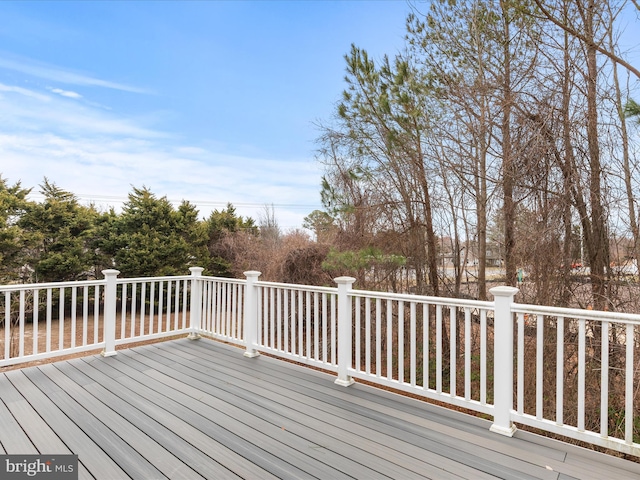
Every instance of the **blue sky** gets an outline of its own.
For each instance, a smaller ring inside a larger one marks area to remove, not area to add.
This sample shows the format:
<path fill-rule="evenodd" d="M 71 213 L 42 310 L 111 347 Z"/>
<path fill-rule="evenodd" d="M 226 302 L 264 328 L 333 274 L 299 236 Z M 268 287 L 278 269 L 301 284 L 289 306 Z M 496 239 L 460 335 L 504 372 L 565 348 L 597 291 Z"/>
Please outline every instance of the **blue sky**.
<path fill-rule="evenodd" d="M 187 199 L 198 206 L 202 215 L 233 202 L 240 214 L 256 217 L 272 203 L 279 223 L 285 229 L 301 226 L 303 217 L 320 206 L 319 190 L 321 170 L 314 157 L 315 121 L 329 118 L 343 88 L 344 58 L 352 42 L 369 50 L 373 55 L 394 54 L 403 46 L 404 21 L 410 9 L 404 0 L 391 1 L 79 1 L 0 2 L 0 135 L 1 175 L 11 183 L 18 181 L 37 192 L 44 177 L 79 196 L 83 202 L 92 200 L 101 208 L 121 203 L 133 187 L 148 186 L 155 194 L 175 200 Z"/>
<path fill-rule="evenodd" d="M 350 1 L 0 1 L 0 174 L 11 183 L 19 180 L 36 192 L 45 175 L 59 186 L 76 194 L 83 202 L 94 201 L 99 208 L 121 204 L 133 187 L 148 186 L 156 194 L 177 201 L 187 199 L 198 206 L 203 216 L 232 202 L 240 214 L 258 217 L 266 205 L 273 204 L 279 224 L 285 229 L 299 227 L 305 215 L 321 207 L 319 191 L 322 171 L 315 159 L 316 121 L 329 119 L 344 87 L 344 57 L 353 42 L 377 58 L 397 53 L 403 45 L 405 19 L 411 8 L 404 0 Z M 632 46 L 639 45 L 637 23 L 626 30 Z"/>

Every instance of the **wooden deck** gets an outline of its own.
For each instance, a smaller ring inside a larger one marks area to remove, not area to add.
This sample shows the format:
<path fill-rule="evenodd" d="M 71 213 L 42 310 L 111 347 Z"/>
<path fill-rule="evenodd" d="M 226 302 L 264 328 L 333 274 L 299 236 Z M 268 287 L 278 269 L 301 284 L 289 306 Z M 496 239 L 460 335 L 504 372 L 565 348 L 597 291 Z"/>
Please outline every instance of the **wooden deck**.
<path fill-rule="evenodd" d="M 390 478 L 476 479 L 495 478 L 520 479 L 640 479 L 640 465 L 522 432 L 510 439 L 489 432 L 489 422 L 363 385 L 337 387 L 332 376 L 263 356 L 252 359 L 245 358 L 239 349 L 204 339 L 191 341 L 185 339 L 123 350 L 113 357 L 92 356 L 6 372 L 0 375 L 0 453 L 79 454 L 80 478 L 118 479 L 195 478 L 219 479 L 228 478 L 266 479 L 272 478 L 367 479 Z"/>

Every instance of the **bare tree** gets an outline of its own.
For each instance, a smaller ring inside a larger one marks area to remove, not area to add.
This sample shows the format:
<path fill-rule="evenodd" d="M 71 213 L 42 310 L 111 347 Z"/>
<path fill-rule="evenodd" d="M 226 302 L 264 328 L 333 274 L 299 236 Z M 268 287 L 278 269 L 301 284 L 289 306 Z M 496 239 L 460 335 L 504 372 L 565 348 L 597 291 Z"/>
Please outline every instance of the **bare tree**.
<path fill-rule="evenodd" d="M 273 204 L 269 205 L 264 205 L 262 210 L 258 216 L 258 223 L 260 235 L 264 242 L 274 245 L 277 245 L 281 237 L 282 233 L 277 220 Z"/>
<path fill-rule="evenodd" d="M 562 2 L 558 2 L 554 0 L 547 2 L 543 0 L 534 0 L 543 16 L 572 37 L 576 38 L 594 52 L 597 52 L 605 56 L 613 62 L 625 68 L 640 79 L 640 70 L 632 65 L 616 52 L 615 48 L 611 48 L 594 38 L 593 31 L 586 30 L 582 30 L 580 25 L 577 25 L 567 22 L 567 17 L 562 14 L 563 10 Z M 575 2 L 579 9 L 592 11 L 590 24 L 593 24 L 593 12 L 602 8 L 602 2 L 594 2 L 583 3 Z M 635 7 L 640 11 L 640 3 L 636 0 L 631 0 Z M 623 2 L 618 12 L 624 8 L 626 2 Z"/>
<path fill-rule="evenodd" d="M 439 283 L 437 273 L 437 245 L 432 212 L 432 197 L 427 166 L 428 161 L 424 147 L 424 136 L 430 125 L 426 91 L 429 87 L 419 79 L 410 63 L 400 55 L 391 60 L 386 57 L 377 65 L 365 51 L 353 46 L 349 55 L 345 56 L 347 64 L 347 86 L 335 118 L 335 126 L 325 129 L 321 139 L 321 157 L 331 168 L 330 176 L 342 186 L 342 193 L 347 193 L 351 201 L 360 202 L 362 197 L 361 191 L 354 188 L 354 182 L 364 185 L 369 197 L 375 196 L 380 202 L 375 206 L 391 224 L 406 229 L 406 236 L 411 246 L 410 262 L 415 272 L 417 292 L 425 292 L 425 270 L 432 293 L 439 294 Z M 388 216 L 392 211 L 396 218 Z M 327 185 L 326 191 L 334 186 Z M 357 207 L 354 215 L 359 214 Z"/>

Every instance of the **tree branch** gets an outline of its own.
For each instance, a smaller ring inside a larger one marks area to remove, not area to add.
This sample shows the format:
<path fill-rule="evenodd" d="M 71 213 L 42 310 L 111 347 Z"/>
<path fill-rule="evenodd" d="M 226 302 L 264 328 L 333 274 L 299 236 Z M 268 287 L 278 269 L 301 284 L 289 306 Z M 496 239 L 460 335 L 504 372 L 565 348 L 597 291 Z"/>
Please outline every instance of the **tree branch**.
<path fill-rule="evenodd" d="M 553 16 L 549 10 L 545 8 L 541 0 L 534 0 L 539 9 L 546 18 L 560 28 L 589 46 L 595 48 L 600 53 L 604 55 L 614 62 L 625 68 L 636 76 L 640 81 L 640 69 L 637 69 L 622 58 L 614 53 L 606 49 L 585 37 L 585 36 L 576 30 L 565 24 Z M 635 6 L 640 10 L 640 0 L 632 0 Z"/>

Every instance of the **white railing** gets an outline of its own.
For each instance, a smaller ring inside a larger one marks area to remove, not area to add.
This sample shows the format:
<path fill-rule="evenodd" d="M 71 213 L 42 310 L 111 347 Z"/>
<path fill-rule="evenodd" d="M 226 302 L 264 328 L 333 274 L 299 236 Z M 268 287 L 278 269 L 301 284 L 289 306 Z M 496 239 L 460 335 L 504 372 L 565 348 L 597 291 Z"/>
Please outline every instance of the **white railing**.
<path fill-rule="evenodd" d="M 101 349 L 104 356 L 115 355 L 117 346 L 198 331 L 192 324 L 202 311 L 191 312 L 192 296 L 201 292 L 200 277 L 202 268 L 192 268 L 192 276 L 119 279 L 117 270 L 104 270 L 104 280 L 0 286 L 0 367 Z"/>
<path fill-rule="evenodd" d="M 493 329 L 493 302 L 485 302 L 372 292 L 352 291 L 354 337 L 352 341 L 354 352 L 354 361 L 347 373 L 351 376 L 486 414 L 492 414 L 492 405 L 489 400 L 493 389 L 487 370 L 493 348 L 489 348 L 490 333 Z"/>
<path fill-rule="evenodd" d="M 516 402 L 511 417 L 513 421 L 593 444 L 640 456 L 640 380 L 640 315 L 528 305 L 512 304 L 511 311 L 516 315 Z"/>
<path fill-rule="evenodd" d="M 185 332 L 188 326 L 188 317 L 190 310 L 190 292 L 192 277 L 188 276 L 126 279 L 116 279 L 116 287 L 115 344 L 120 345 L 170 336 Z M 105 306 L 109 305 L 109 295 L 105 294 Z M 105 310 L 105 318 L 110 317 Z M 109 338 L 108 330 L 104 335 Z M 115 350 L 107 348 L 111 353 Z M 105 328 L 110 329 L 108 323 Z"/>
<path fill-rule="evenodd" d="M 219 340 L 244 346 L 243 321 L 245 287 L 246 281 L 226 278 L 202 277 L 201 286 L 202 306 L 200 327 L 195 329 L 199 332 Z"/>
<path fill-rule="evenodd" d="M 337 288 L 332 288 L 262 282 L 255 282 L 255 306 L 257 318 L 257 327 L 255 331 L 255 349 L 266 352 L 285 358 L 331 371 L 337 371 Z"/>
<path fill-rule="evenodd" d="M 500 286 L 491 290 L 495 298 L 490 302 L 353 290 L 351 277 L 336 278 L 337 287 L 306 286 L 259 281 L 260 272 L 245 272 L 246 280 L 202 276 L 202 268 L 192 267 L 190 276 L 119 279 L 117 270 L 104 270 L 105 280 L 43 284 L 0 286 L 0 367 L 63 355 L 101 349 L 106 357 L 117 354 L 116 346 L 186 333 L 192 340 L 203 335 L 245 347 L 245 355 L 252 358 L 262 352 L 337 373 L 336 383 L 347 386 L 357 378 L 494 417 L 491 431 L 513 436 L 516 423 L 640 456 L 640 406 L 638 402 L 640 383 L 640 316 L 517 304 L 512 301 L 518 289 Z"/>
<path fill-rule="evenodd" d="M 103 307 L 102 298 L 106 280 L 91 282 L 70 282 L 4 286 L 0 287 L 0 313 L 3 327 L 0 331 L 0 366 L 52 357 L 61 352 L 72 354 L 98 348 L 103 344 L 103 330 L 100 325 L 103 317 Z"/>

